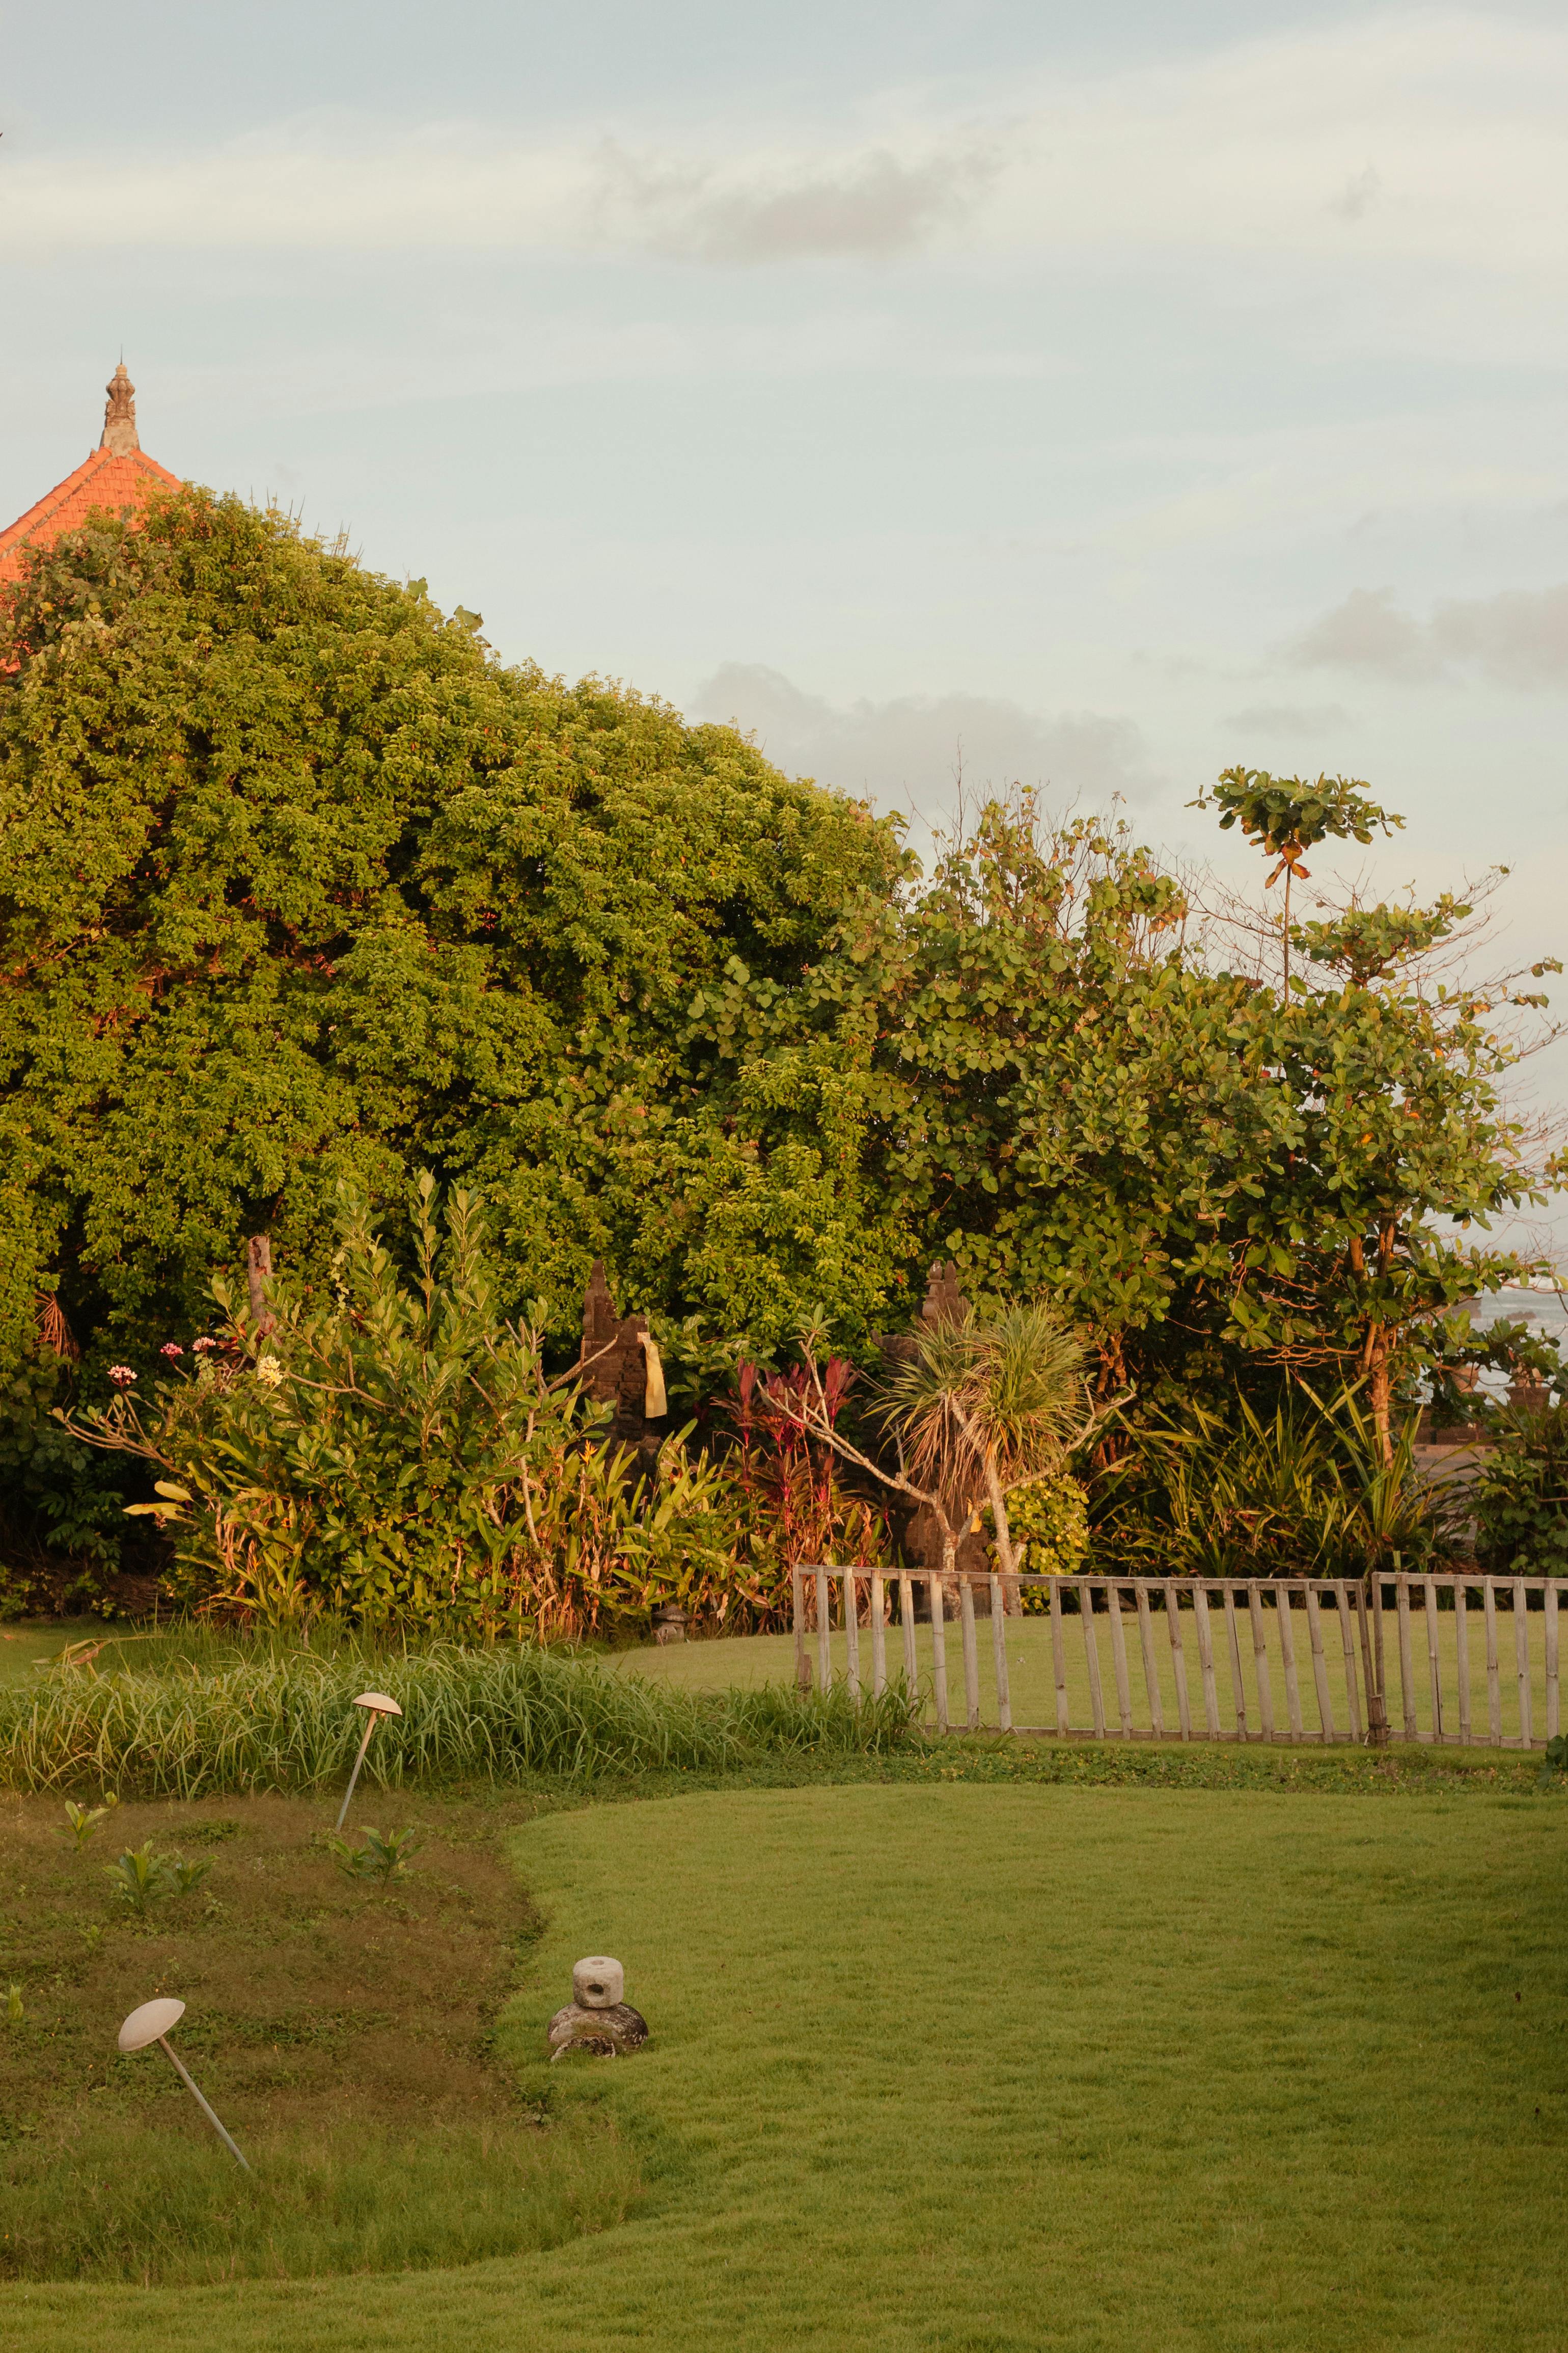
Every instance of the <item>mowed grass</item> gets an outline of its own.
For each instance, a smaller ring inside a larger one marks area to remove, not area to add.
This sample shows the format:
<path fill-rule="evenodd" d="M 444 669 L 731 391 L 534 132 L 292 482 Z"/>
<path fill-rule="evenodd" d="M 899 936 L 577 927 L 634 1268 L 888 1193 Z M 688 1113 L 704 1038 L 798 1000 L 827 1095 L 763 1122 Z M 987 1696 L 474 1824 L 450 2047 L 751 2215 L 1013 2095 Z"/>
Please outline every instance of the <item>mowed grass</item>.
<path fill-rule="evenodd" d="M 617 1669 L 695 1692 L 790 1682 L 795 1672 L 794 1635 L 779 1634 L 645 1646 L 611 1655 Z M 1542 1745 L 1548 1723 L 1544 1613 L 1498 1608 L 1493 1631 L 1498 1728 L 1504 1745 L 1518 1746 L 1521 1725 L 1518 1632 L 1523 1629 L 1531 1741 Z M 1009 1691 L 1014 1727 L 1056 1730 L 1056 1662 L 1048 1616 L 1004 1620 Z M 1094 1723 L 1088 1639 L 1091 1630 L 1105 1724 L 1113 1736 L 1121 1726 L 1115 1651 L 1110 1616 L 1063 1616 L 1063 1662 L 1071 1726 L 1090 1731 Z M 1261 1725 L 1258 1675 L 1246 1602 L 1237 1613 L 1235 1657 L 1225 1611 L 1210 1603 L 1215 1710 L 1220 1730 L 1231 1734 L 1237 1725 L 1236 1670 L 1238 1664 L 1247 1731 L 1256 1736 Z M 1351 1733 L 1343 1628 L 1331 1593 L 1320 1601 L 1320 1636 L 1331 1730 L 1341 1739 Z M 1465 1622 L 1471 1743 L 1489 1744 L 1492 1722 L 1486 1628 L 1479 1600 L 1473 1598 Z M 1411 1711 L 1418 1738 L 1429 1737 L 1434 1721 L 1431 1631 L 1419 1605 L 1411 1610 L 1407 1632 Z M 1446 1738 L 1460 1730 L 1458 1637 L 1452 1609 L 1436 1614 L 1436 1689 Z M 1149 1630 L 1164 1736 L 1180 1736 L 1176 1674 L 1168 1619 L 1158 1609 L 1151 1611 Z M 1289 1616 L 1302 1727 L 1309 1742 L 1320 1738 L 1321 1725 L 1308 1615 L 1299 1605 Z M 1141 1629 L 1134 1608 L 1122 1610 L 1121 1633 L 1132 1725 L 1146 1731 L 1152 1723 Z M 1263 1610 L 1268 1683 L 1275 1736 L 1288 1741 L 1290 1720 L 1277 1611 Z M 1195 1617 L 1184 1609 L 1178 1619 L 1193 1733 L 1201 1737 L 1206 1720 Z M 1397 1740 L 1405 1725 L 1399 1621 L 1392 1606 L 1384 1613 L 1384 1676 L 1390 1720 Z M 961 1626 L 949 1620 L 943 1642 L 950 1723 L 963 1725 L 966 1708 Z M 976 1621 L 976 1650 L 982 1724 L 998 1722 L 992 1621 Z M 916 1673 L 926 1722 L 934 1723 L 931 1627 L 922 1622 L 916 1627 Z M 905 1672 L 902 1629 L 896 1621 L 885 1630 L 889 1676 Z M 834 1676 L 841 1679 L 848 1663 L 845 1634 L 838 1628 L 829 1635 Z M 860 1627 L 858 1671 L 868 1692 L 872 1679 L 870 1631 Z M 818 1641 L 814 1630 L 807 1644 L 814 1679 L 818 1676 Z"/>
<path fill-rule="evenodd" d="M 424 2353 L 777 2351 L 919 2353 L 1220 2353 L 1408 2346 L 1430 2353 L 1559 2353 L 1568 2144 L 1568 1991 L 1562 1936 L 1568 1858 L 1560 1808 L 1519 1797 L 1365 1799 L 952 1784 L 721 1792 L 550 1815 L 512 1834 L 518 1868 L 549 1923 L 503 2022 L 525 2097 L 552 2081 L 639 2152 L 645 2192 L 633 2218 L 594 2237 L 465 2269 L 181 2291 L 21 2284 L 0 2295 L 0 2334 L 16 2353 L 420 2348 Z M 542 2066 L 544 2026 L 581 1952 L 617 1953 L 654 2040 L 636 2060 Z"/>

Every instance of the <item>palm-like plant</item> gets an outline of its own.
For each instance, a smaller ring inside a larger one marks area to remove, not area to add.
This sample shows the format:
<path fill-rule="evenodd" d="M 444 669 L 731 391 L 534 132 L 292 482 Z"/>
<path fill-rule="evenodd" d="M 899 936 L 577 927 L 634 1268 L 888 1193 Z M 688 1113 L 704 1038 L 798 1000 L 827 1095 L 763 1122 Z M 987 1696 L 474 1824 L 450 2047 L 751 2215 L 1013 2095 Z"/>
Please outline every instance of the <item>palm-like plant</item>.
<path fill-rule="evenodd" d="M 1064 1324 L 1044 1305 L 1012 1304 L 986 1321 L 973 1314 L 934 1323 L 917 1334 L 883 1384 L 874 1410 L 897 1445 L 899 1468 L 895 1473 L 852 1445 L 838 1429 L 816 1368 L 817 1334 L 809 1330 L 801 1335 L 806 1378 L 799 1410 L 802 1428 L 884 1483 L 930 1509 L 941 1534 L 943 1577 L 955 1574 L 956 1557 L 977 1490 L 983 1490 L 992 1507 L 1003 1574 L 1017 1574 L 1005 1501 L 1009 1491 L 1058 1467 L 1127 1400 L 1122 1397 L 1097 1409 L 1087 1384 L 1083 1351 Z"/>
<path fill-rule="evenodd" d="M 1015 1303 L 986 1323 L 968 1314 L 962 1321 L 939 1323 L 922 1334 L 884 1383 L 879 1416 L 897 1441 L 907 1470 L 944 1499 L 943 1519 L 962 1521 L 976 1485 L 983 1486 L 994 1518 L 998 1555 L 1004 1574 L 1016 1574 L 1005 1499 L 1010 1489 L 1058 1469 L 1100 1419 L 1089 1398 L 1083 1348 L 1049 1309 L 1038 1304 Z M 957 1545 L 951 1525 L 944 1545 Z"/>

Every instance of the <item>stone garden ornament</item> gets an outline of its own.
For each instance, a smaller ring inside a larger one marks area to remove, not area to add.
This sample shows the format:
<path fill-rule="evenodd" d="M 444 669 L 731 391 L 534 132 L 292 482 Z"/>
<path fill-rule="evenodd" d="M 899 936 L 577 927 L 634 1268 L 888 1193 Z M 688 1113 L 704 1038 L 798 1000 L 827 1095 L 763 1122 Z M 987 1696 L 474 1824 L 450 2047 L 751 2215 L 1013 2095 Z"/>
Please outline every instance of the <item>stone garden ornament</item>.
<path fill-rule="evenodd" d="M 247 2174 L 251 2169 L 243 2154 L 205 2097 L 166 2038 L 184 2013 L 185 2004 L 178 2000 L 163 1998 L 142 2005 L 127 2017 L 119 2031 L 118 2046 L 121 2053 L 132 2053 L 158 2042 L 205 2116 L 240 2166 Z"/>
<path fill-rule="evenodd" d="M 573 1968 L 574 2000 L 556 2012 L 547 2030 L 552 2064 L 573 2048 L 603 2057 L 627 2054 L 644 2045 L 649 2034 L 645 2018 L 624 2001 L 625 1975 L 620 1961 L 602 1955 L 581 1960 Z"/>
<path fill-rule="evenodd" d="M 367 1692 L 358 1694 L 353 1704 L 367 1711 L 367 1722 L 335 1826 L 338 1831 L 342 1831 L 359 1775 L 374 1730 L 382 1716 L 401 1717 L 402 1710 L 395 1701 L 384 1693 Z"/>

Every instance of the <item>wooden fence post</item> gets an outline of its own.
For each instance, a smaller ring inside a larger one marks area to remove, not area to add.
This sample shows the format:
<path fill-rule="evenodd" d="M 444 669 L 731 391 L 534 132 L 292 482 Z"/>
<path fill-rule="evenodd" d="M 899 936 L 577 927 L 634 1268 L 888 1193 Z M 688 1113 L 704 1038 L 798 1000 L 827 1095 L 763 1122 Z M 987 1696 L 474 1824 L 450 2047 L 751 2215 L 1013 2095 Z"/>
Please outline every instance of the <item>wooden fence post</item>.
<path fill-rule="evenodd" d="M 797 1691 L 808 1694 L 812 1686 L 811 1666 L 807 1651 L 804 1576 L 801 1567 L 797 1564 L 792 1567 L 795 1681 Z"/>
<path fill-rule="evenodd" d="M 1141 1580 L 1135 1588 L 1141 1647 L 1153 1736 L 1160 1739 L 1164 1737 L 1162 1701 L 1148 1595 L 1145 1584 Z"/>
<path fill-rule="evenodd" d="M 1049 1597 L 1055 1682 L 1058 1734 L 1064 1736 L 1070 1727 L 1066 1676 L 1065 1656 L 1060 1602 L 1060 1578 L 1053 1577 L 1049 1588 Z"/>
<path fill-rule="evenodd" d="M 976 1629 L 972 1578 L 966 1573 L 961 1579 L 961 1627 L 967 1729 L 977 1730 L 980 1725 L 980 1705 Z"/>
<path fill-rule="evenodd" d="M 817 1619 L 818 1678 L 820 1689 L 826 1693 L 830 1686 L 832 1676 L 830 1637 L 831 1608 L 829 1581 L 826 1569 L 820 1567 L 815 1571 Z"/>
<path fill-rule="evenodd" d="M 847 1656 L 847 1681 L 851 1699 L 858 1704 L 861 1694 L 858 1613 L 858 1601 L 856 1575 L 853 1567 L 846 1567 L 842 1576 Z"/>
<path fill-rule="evenodd" d="M 1130 1683 L 1120 1588 L 1114 1579 L 1108 1581 L 1106 1588 L 1111 1636 L 1112 1653 L 1121 1737 L 1131 1738 L 1132 1730 Z"/>
<path fill-rule="evenodd" d="M 869 1580 L 873 1693 L 878 1698 L 882 1695 L 887 1684 L 886 1664 L 885 1583 L 883 1575 L 873 1570 Z"/>
<path fill-rule="evenodd" d="M 933 1573 L 927 1578 L 931 1602 L 933 1663 L 933 1687 L 938 1729 L 944 1734 L 949 1728 L 948 1694 L 945 1652 L 944 1609 L 945 1598 L 941 1576 Z"/>
<path fill-rule="evenodd" d="M 1185 1743 L 1192 1738 L 1191 1720 L 1177 1590 L 1173 1579 L 1165 1579 L 1164 1588 L 1168 1629 L 1176 1693 L 1181 1739 Z"/>
<path fill-rule="evenodd" d="M 1261 1740 L 1271 1744 L 1274 1735 L 1271 1682 L 1266 1639 L 1266 1624 L 1258 1579 L 1248 1581 L 1247 1595 L 1249 1618 L 1253 1646 L 1255 1673 Z"/>
<path fill-rule="evenodd" d="M 991 1605 L 994 1678 L 999 1725 L 1003 1731 L 1011 1732 L 1012 1721 L 1006 1647 L 1006 1599 L 1001 1577 L 994 1573 L 989 1579 Z M 1015 1579 L 1011 1581 L 1019 1605 L 1017 1615 L 1021 1615 L 1021 1593 Z"/>
<path fill-rule="evenodd" d="M 912 1700 L 918 1693 L 919 1676 L 916 1640 L 913 1579 L 908 1573 L 901 1573 L 899 1577 L 900 1621 L 906 1684 Z"/>

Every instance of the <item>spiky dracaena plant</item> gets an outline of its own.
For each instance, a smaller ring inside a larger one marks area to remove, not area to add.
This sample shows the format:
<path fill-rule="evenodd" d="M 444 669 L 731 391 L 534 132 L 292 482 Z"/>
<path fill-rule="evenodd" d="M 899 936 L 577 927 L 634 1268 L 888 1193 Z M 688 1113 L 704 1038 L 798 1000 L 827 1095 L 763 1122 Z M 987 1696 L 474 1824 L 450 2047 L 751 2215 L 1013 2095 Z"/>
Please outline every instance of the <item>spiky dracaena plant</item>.
<path fill-rule="evenodd" d="M 837 1426 L 816 1364 L 817 1331 L 808 1328 L 800 1337 L 806 1379 L 797 1410 L 801 1427 L 881 1482 L 931 1509 L 942 1536 L 943 1577 L 952 1575 L 975 1488 L 983 1487 L 994 1511 L 1002 1572 L 1017 1574 L 1005 1507 L 1007 1492 L 1060 1464 L 1127 1400 L 1121 1396 L 1097 1409 L 1085 1380 L 1083 1353 L 1067 1328 L 1044 1306 L 1013 1303 L 987 1321 L 973 1315 L 935 1323 L 914 1335 L 913 1345 L 883 1382 L 875 1411 L 899 1449 L 896 1473 L 856 1448 Z"/>
<path fill-rule="evenodd" d="M 952 1546 L 977 1482 L 983 1487 L 994 1514 L 1000 1563 L 1005 1575 L 1016 1573 L 1005 1501 L 1008 1491 L 1059 1467 L 1098 1421 L 1085 1382 L 1085 1353 L 1068 1328 L 1042 1304 L 1013 1303 L 987 1322 L 969 1315 L 932 1325 L 887 1378 L 879 1399 L 879 1418 L 897 1440 L 907 1471 L 942 1498 L 946 1548 Z"/>

